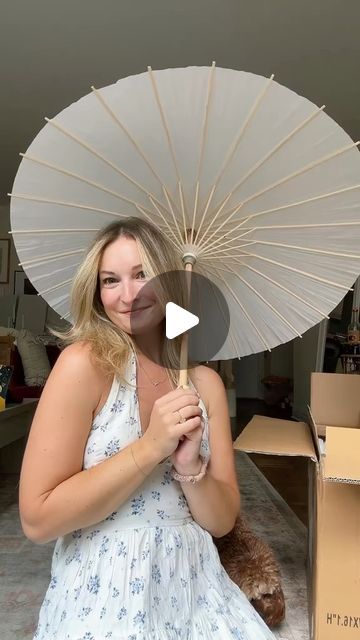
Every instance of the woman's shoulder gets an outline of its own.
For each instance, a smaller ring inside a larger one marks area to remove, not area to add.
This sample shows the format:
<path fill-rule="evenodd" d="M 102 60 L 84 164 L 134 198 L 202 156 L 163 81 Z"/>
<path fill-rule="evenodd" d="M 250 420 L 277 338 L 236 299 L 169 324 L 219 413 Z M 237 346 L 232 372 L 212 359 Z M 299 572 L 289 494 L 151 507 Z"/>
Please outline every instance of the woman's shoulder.
<path fill-rule="evenodd" d="M 215 385 L 223 384 L 221 376 L 211 367 L 204 365 L 197 365 L 190 370 L 192 379 L 197 383 L 204 385 L 206 384 Z"/>
<path fill-rule="evenodd" d="M 59 360 L 65 362 L 77 362 L 87 364 L 91 363 L 91 344 L 87 341 L 83 340 L 81 341 L 77 341 L 63 348 L 59 356 Z"/>
<path fill-rule="evenodd" d="M 217 393 L 219 389 L 224 388 L 224 385 L 221 376 L 213 369 L 205 365 L 199 365 L 191 369 L 191 379 L 205 405 L 208 415 L 211 408 L 211 399 L 218 395 Z"/>
<path fill-rule="evenodd" d="M 55 367 L 69 370 L 75 374 L 81 374 L 99 381 L 104 379 L 104 374 L 94 361 L 92 357 L 92 351 L 91 344 L 87 341 L 77 341 L 65 347 L 61 352 L 56 362 Z"/>
<path fill-rule="evenodd" d="M 61 384 L 64 379 L 70 382 L 73 389 L 76 389 L 76 393 L 86 394 L 92 399 L 94 412 L 96 413 L 104 398 L 108 394 L 112 384 L 113 376 L 104 372 L 92 358 L 92 351 L 91 344 L 86 341 L 77 341 L 63 348 L 60 354 L 49 377 Z"/>

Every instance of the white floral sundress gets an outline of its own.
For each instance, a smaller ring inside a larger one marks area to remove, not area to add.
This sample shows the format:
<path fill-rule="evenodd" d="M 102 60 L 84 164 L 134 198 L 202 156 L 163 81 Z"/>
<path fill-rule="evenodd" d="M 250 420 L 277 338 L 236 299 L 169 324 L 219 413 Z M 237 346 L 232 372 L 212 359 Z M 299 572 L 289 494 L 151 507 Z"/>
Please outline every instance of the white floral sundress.
<path fill-rule="evenodd" d="M 171 461 L 167 459 L 157 467 L 119 509 L 97 524 L 75 531 L 57 539 L 52 558 L 51 579 L 40 610 L 34 640 L 273 640 L 274 636 L 238 587 L 228 576 L 220 562 L 218 553 L 210 534 L 194 521 L 179 483 L 170 476 Z M 142 435 L 140 423 L 136 388 L 123 384 L 115 377 L 107 401 L 93 422 L 85 448 L 83 468 L 87 469 L 112 456 Z M 210 454 L 208 436 L 209 424 L 205 406 L 200 400 L 204 418 L 204 427 L 200 453 L 207 458 Z M 126 380 L 136 385 L 136 361 L 133 353 L 129 361 Z"/>

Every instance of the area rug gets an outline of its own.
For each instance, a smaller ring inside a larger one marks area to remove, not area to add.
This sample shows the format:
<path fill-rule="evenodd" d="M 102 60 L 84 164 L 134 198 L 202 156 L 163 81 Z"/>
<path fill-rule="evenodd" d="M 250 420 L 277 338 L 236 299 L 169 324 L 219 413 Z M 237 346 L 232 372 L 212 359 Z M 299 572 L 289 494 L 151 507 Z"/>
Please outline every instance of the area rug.
<path fill-rule="evenodd" d="M 236 452 L 236 463 L 242 498 L 242 507 L 254 531 L 270 544 L 280 564 L 287 609 L 286 621 L 273 632 L 277 640 L 309 640 L 306 596 L 305 563 L 306 528 L 245 453 Z M 43 545 L 36 545 L 27 540 L 23 534 L 19 518 L 18 503 L 18 476 L 2 475 L 0 489 L 0 627 L 2 640 L 32 640 L 37 622 L 38 613 L 50 579 L 50 569 L 54 542 Z"/>
<path fill-rule="evenodd" d="M 246 454 L 241 452 L 236 452 L 236 462 L 238 478 L 242 499 L 242 510 L 247 517 L 252 530 L 270 545 L 279 563 L 281 570 L 282 582 L 286 603 L 286 619 L 280 626 L 273 630 L 276 640 L 310 640 L 308 614 L 306 580 L 306 557 L 307 529 L 301 521 Z"/>

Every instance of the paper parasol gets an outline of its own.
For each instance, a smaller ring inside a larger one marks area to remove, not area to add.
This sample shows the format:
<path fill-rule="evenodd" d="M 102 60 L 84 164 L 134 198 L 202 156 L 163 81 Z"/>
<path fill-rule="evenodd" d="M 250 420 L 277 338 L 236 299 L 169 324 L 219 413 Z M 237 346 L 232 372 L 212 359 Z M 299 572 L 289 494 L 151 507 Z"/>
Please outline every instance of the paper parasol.
<path fill-rule="evenodd" d="M 81 257 L 98 229 L 123 216 L 134 215 L 155 222 L 166 234 L 187 267 L 212 280 L 226 297 L 232 323 L 226 340 L 214 359 L 228 359 L 270 349 L 301 334 L 324 318 L 336 306 L 359 275 L 360 183 L 360 155 L 356 145 L 338 124 L 313 103 L 274 81 L 251 73 L 212 67 L 192 67 L 151 71 L 119 80 L 115 84 L 93 91 L 49 120 L 23 155 L 11 196 L 11 227 L 20 262 L 30 280 L 50 306 L 63 317 L 69 317 L 69 289 Z"/>

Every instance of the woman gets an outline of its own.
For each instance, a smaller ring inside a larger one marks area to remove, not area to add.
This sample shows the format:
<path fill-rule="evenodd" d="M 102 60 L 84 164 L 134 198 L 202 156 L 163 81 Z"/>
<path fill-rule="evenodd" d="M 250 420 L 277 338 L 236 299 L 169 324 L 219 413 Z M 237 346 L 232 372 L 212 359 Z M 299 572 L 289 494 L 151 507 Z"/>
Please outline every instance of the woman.
<path fill-rule="evenodd" d="M 189 388 L 178 388 L 176 374 L 181 338 L 166 340 L 164 329 L 164 302 L 171 300 L 182 304 L 182 290 L 170 290 L 173 280 L 150 278 L 182 268 L 180 256 L 174 256 L 171 244 L 154 225 L 136 218 L 127 218 L 100 231 L 75 277 L 72 293 L 73 327 L 64 335 L 70 343 L 61 354 L 45 386 L 33 422 L 24 457 L 20 481 L 20 516 L 25 535 L 38 545 L 56 539 L 51 570 L 51 580 L 41 608 L 34 640 L 186 640 L 239 638 L 247 640 L 269 640 L 274 637 L 237 586 L 230 579 L 221 565 L 211 536 L 220 537 L 231 531 L 240 506 L 225 389 L 218 374 L 206 366 L 193 366 L 189 371 Z"/>

